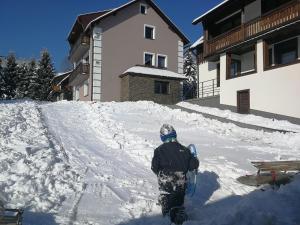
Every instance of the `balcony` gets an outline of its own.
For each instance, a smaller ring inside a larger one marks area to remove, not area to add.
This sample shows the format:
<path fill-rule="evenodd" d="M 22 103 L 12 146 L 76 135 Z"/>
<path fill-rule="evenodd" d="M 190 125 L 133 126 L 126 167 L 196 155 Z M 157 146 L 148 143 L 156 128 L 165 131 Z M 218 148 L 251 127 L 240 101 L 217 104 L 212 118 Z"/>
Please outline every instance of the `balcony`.
<path fill-rule="evenodd" d="M 90 67 L 89 63 L 80 63 L 72 72 L 69 78 L 69 85 L 71 86 L 75 86 L 81 83 L 85 80 L 89 78 L 90 68 Z"/>
<path fill-rule="evenodd" d="M 72 47 L 69 53 L 70 58 L 74 59 L 74 61 L 77 61 L 78 56 L 79 57 L 85 52 L 89 49 L 90 43 L 90 37 L 85 35 L 86 36 L 81 36 L 77 41 Z"/>
<path fill-rule="evenodd" d="M 204 56 L 207 57 L 219 52 L 233 45 L 238 44 L 274 29 L 295 21 L 300 18 L 300 2 L 297 0 L 295 0 L 274 10 L 253 21 L 244 24 L 230 31 L 210 40 L 204 42 Z"/>

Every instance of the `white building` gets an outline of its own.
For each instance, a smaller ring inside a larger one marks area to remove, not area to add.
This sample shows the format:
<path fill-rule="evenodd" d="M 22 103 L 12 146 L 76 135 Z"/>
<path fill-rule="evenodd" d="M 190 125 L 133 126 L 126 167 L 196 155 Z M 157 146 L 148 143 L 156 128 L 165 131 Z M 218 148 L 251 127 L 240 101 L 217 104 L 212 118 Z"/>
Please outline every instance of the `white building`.
<path fill-rule="evenodd" d="M 202 24 L 204 35 L 191 48 L 196 49 L 199 68 L 199 97 L 204 98 L 208 96 L 219 95 L 220 99 L 220 104 L 241 113 L 258 113 L 271 116 L 276 115 L 298 120 L 299 122 L 300 117 L 300 81 L 300 0 L 248 0 L 242 1 L 226 0 L 211 10 L 194 20 L 193 24 Z"/>

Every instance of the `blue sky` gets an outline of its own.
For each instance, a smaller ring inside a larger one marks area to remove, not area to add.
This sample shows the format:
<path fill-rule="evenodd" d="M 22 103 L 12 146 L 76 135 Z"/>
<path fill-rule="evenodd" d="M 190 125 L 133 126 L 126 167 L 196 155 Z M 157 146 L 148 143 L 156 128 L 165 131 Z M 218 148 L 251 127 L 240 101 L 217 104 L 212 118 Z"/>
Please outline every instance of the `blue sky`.
<path fill-rule="evenodd" d="M 66 40 L 68 34 L 75 20 L 77 15 L 88 12 L 93 12 L 117 7 L 129 1 L 130 0 L 1 0 L 0 11 L 0 55 L 5 56 L 10 52 L 14 52 L 20 58 L 39 58 L 41 50 L 46 49 L 50 52 L 57 71 L 61 70 L 63 60 L 68 54 L 69 46 Z M 193 19 L 197 17 L 222 1 L 223 0 L 154 0 L 158 5 L 188 37 L 191 41 L 195 41 L 200 36 L 202 31 L 200 26 L 195 26 L 191 24 Z"/>

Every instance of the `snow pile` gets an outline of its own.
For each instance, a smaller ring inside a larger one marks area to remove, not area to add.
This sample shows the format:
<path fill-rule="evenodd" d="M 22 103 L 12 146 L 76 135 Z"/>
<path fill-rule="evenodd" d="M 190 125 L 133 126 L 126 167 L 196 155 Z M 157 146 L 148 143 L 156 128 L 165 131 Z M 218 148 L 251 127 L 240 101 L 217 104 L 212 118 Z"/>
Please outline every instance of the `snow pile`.
<path fill-rule="evenodd" d="M 230 120 L 244 123 L 254 125 L 275 129 L 288 131 L 295 132 L 299 132 L 300 134 L 300 125 L 293 124 L 287 121 L 265 118 L 260 116 L 250 115 L 246 115 L 235 113 L 229 110 L 221 110 L 217 108 L 206 107 L 193 104 L 186 102 L 181 102 L 176 105 L 186 108 L 194 110 L 200 112 L 228 119 Z"/>
<path fill-rule="evenodd" d="M 204 207 L 195 209 L 193 213 L 193 218 L 195 221 L 186 222 L 185 225 L 211 225 L 215 224 L 222 225 L 230 225 L 234 224 L 245 225 L 251 224 L 268 225 L 296 225 L 300 224 L 300 215 L 298 212 L 300 207 L 300 203 L 298 200 L 300 196 L 300 176 L 297 176 L 294 182 L 281 187 L 275 190 L 269 187 L 266 191 L 257 190 L 243 196 L 235 196 L 233 195 L 215 202 L 208 204 Z"/>
<path fill-rule="evenodd" d="M 44 211 L 55 210 L 62 202 L 66 193 L 76 191 L 79 179 L 78 175 L 68 166 L 67 160 L 64 156 L 60 148 L 51 137 L 44 126 L 36 103 L 32 102 L 18 102 L 9 101 L 5 102 L 0 102 L 0 171 L 0 191 L 3 196 L 6 207 L 27 208 L 33 211 Z"/>

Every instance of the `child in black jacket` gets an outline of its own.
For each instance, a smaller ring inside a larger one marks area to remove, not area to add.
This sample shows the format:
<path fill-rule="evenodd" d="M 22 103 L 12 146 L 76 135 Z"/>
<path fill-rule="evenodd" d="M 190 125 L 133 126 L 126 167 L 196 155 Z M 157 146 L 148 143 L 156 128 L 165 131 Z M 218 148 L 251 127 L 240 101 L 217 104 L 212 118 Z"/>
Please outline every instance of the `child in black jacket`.
<path fill-rule="evenodd" d="M 189 149 L 177 142 L 177 135 L 175 129 L 170 125 L 164 124 L 160 131 L 160 136 L 163 144 L 156 148 L 154 152 L 154 156 L 152 160 L 152 165 L 151 169 L 158 177 L 159 188 L 160 192 L 159 202 L 162 207 L 162 212 L 163 216 L 169 213 L 171 209 L 175 207 L 179 207 L 183 206 L 186 186 L 186 172 L 194 170 L 199 167 L 199 162 L 197 158 L 191 153 Z M 171 218 L 172 221 L 172 215 Z"/>

